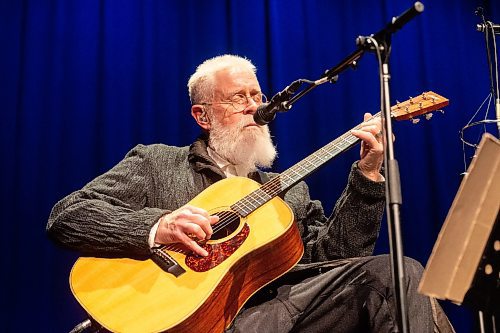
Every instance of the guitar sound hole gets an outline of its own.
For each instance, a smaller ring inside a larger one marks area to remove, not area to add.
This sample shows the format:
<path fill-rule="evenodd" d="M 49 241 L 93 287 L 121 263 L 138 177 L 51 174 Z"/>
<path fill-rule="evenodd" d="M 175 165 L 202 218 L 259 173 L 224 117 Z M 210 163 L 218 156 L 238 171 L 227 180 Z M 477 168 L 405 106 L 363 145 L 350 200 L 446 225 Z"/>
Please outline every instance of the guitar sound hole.
<path fill-rule="evenodd" d="M 214 232 L 212 235 L 211 240 L 216 240 L 224 238 L 235 232 L 238 228 L 240 224 L 240 217 L 236 213 L 229 211 L 224 211 L 213 214 L 219 216 L 219 222 L 212 227 Z"/>

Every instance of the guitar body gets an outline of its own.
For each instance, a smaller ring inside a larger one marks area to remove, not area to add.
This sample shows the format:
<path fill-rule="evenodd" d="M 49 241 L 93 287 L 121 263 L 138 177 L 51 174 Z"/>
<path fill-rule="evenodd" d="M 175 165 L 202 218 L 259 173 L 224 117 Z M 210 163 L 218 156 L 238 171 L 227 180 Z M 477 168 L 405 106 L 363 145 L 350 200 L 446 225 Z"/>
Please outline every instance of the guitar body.
<path fill-rule="evenodd" d="M 208 258 L 198 257 L 179 247 L 170 246 L 165 250 L 186 272 L 177 276 L 163 270 L 151 260 L 88 258 L 79 258 L 71 271 L 70 282 L 72 291 L 78 301 L 93 319 L 109 330 L 117 332 L 221 332 L 227 328 L 243 305 L 251 295 L 292 268 L 300 259 L 303 253 L 303 245 L 290 208 L 281 198 L 275 197 L 244 218 L 238 218 L 225 233 L 202 245 L 210 253 Z M 246 178 L 236 177 L 222 180 L 209 187 L 193 199 L 189 204 L 203 208 L 212 213 L 229 211 L 232 204 L 260 187 L 258 183 Z"/>

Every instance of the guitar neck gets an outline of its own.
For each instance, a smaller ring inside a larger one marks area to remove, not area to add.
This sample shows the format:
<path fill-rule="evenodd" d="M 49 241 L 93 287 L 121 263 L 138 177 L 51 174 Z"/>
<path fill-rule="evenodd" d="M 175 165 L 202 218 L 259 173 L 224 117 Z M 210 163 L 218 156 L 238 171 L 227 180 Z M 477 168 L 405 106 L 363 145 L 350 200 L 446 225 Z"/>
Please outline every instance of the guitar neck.
<path fill-rule="evenodd" d="M 246 216 L 273 198 L 291 187 L 303 179 L 311 173 L 336 156 L 354 146 L 359 140 L 348 131 L 339 137 L 310 155 L 301 161 L 267 182 L 259 188 L 234 204 L 230 207 L 241 216 Z M 416 97 L 391 107 L 391 118 L 398 120 L 407 120 L 426 113 L 440 109 L 450 103 L 448 99 L 431 91 L 427 91 Z M 382 116 L 380 112 L 372 116 L 372 119 Z M 362 124 L 360 124 L 352 129 L 360 129 Z"/>
<path fill-rule="evenodd" d="M 261 189 L 265 189 L 270 195 L 277 195 L 286 190 L 305 178 L 310 174 L 338 155 L 350 149 L 360 141 L 358 138 L 351 134 L 351 130 L 356 130 L 361 128 L 361 123 L 329 143 L 308 156 L 262 186 Z M 372 120 L 374 118 L 380 117 L 380 112 L 372 116 Z"/>
<path fill-rule="evenodd" d="M 281 193 L 287 190 L 305 178 L 310 174 L 335 157 L 351 148 L 361 140 L 351 134 L 351 131 L 347 131 L 342 135 L 316 151 L 308 156 L 304 159 L 270 180 L 264 184 L 258 189 L 243 198 L 231 206 L 232 209 L 242 216 L 246 216 L 265 203 Z M 361 123 L 353 128 L 350 130 L 360 129 Z M 380 112 L 372 116 L 372 119 L 380 116 Z"/>

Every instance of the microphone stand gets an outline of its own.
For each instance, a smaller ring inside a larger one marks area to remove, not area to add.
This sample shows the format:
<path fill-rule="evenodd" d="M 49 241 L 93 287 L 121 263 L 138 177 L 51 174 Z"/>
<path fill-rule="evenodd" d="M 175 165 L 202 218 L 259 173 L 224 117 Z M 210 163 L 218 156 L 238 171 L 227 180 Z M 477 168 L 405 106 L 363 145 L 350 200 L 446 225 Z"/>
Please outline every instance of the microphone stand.
<path fill-rule="evenodd" d="M 382 133 L 384 145 L 384 168 L 386 199 L 386 205 L 391 264 L 391 270 L 397 310 L 397 316 L 398 325 L 402 332 L 409 332 L 408 312 L 406 294 L 405 273 L 403 245 L 401 230 L 400 208 L 402 204 L 401 186 L 398 162 L 395 157 L 393 143 L 393 134 L 391 117 L 390 94 L 389 82 L 390 78 L 389 63 L 389 57 L 391 49 L 391 35 L 388 33 L 379 37 L 358 38 L 358 44 L 369 49 L 377 53 L 379 59 L 381 87 L 381 97 Z"/>
<path fill-rule="evenodd" d="M 392 273 L 398 317 L 398 323 L 402 332 L 409 332 L 408 313 L 406 296 L 405 271 L 403 256 L 403 243 L 401 235 L 401 230 L 400 207 L 402 202 L 400 176 L 398 163 L 394 154 L 389 82 L 390 78 L 389 65 L 389 58 L 391 50 L 391 36 L 405 24 L 423 11 L 424 7 L 422 3 L 416 2 L 414 5 L 399 17 L 395 18 L 383 29 L 374 35 L 367 37 L 358 37 L 357 42 L 359 47 L 377 52 L 380 67 L 382 124 L 385 149 L 384 153 L 386 201 L 387 217 L 389 235 L 391 264 Z"/>
<path fill-rule="evenodd" d="M 281 103 L 283 110 L 289 110 L 292 104 L 319 85 L 328 82 L 337 82 L 338 74 L 349 67 L 355 67 L 357 62 L 366 51 L 373 51 L 377 53 L 380 67 L 382 124 L 384 141 L 384 170 L 385 180 L 387 218 L 389 233 L 391 267 L 397 310 L 397 318 L 398 326 L 403 333 L 409 332 L 409 328 L 405 284 L 405 272 L 403 258 L 403 243 L 401 235 L 400 207 L 402 203 L 400 177 L 398 163 L 394 156 L 393 135 L 391 117 L 389 80 L 390 80 L 389 63 L 389 57 L 391 49 L 391 36 L 424 10 L 423 3 L 415 2 L 413 6 L 398 17 L 393 18 L 391 22 L 382 30 L 368 37 L 357 37 L 358 49 L 343 60 L 336 66 L 326 71 L 319 80 L 311 82 L 309 86 L 287 101 Z"/>

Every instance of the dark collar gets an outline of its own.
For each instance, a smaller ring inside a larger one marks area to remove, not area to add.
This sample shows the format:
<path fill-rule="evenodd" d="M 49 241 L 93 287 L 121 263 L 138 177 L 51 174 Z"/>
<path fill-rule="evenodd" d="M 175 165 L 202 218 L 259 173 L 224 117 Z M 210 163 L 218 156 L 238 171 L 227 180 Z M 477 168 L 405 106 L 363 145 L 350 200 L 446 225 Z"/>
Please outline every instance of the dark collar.
<path fill-rule="evenodd" d="M 200 173 L 207 172 L 212 173 L 216 175 L 220 178 L 226 178 L 223 172 L 208 154 L 207 150 L 208 144 L 208 134 L 202 134 L 190 146 L 189 151 L 188 160 L 192 167 L 194 171 Z"/>

